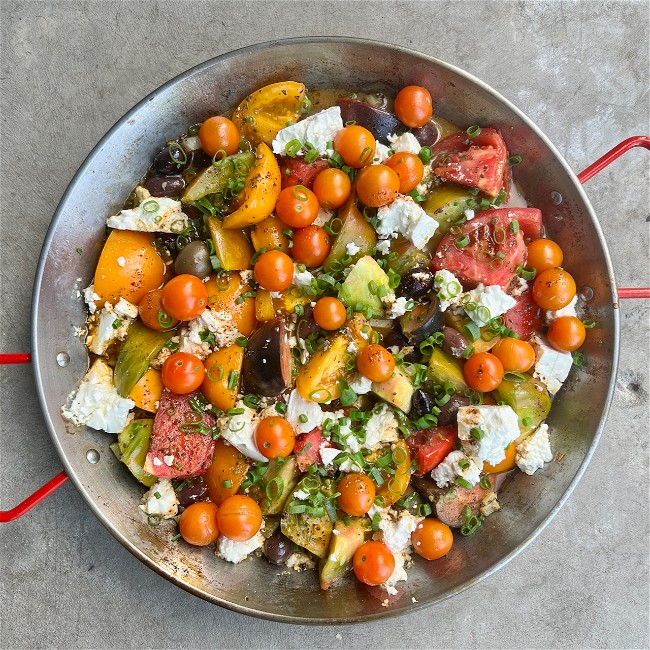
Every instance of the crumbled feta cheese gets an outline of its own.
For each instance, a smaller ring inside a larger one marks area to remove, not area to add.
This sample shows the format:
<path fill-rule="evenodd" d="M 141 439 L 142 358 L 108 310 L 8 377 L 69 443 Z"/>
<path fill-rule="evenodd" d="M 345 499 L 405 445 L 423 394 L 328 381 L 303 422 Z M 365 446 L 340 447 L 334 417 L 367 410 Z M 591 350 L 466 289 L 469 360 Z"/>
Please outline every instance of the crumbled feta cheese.
<path fill-rule="evenodd" d="M 558 318 L 568 316 L 577 317 L 577 313 L 576 309 L 577 303 L 577 295 L 573 297 L 570 303 L 563 308 L 555 311 L 546 310 L 544 313 L 545 323 L 550 324 L 554 320 Z"/>
<path fill-rule="evenodd" d="M 182 210 L 181 202 L 167 197 L 146 198 L 137 208 L 121 210 L 119 214 L 109 217 L 107 221 L 107 226 L 115 229 L 148 232 L 179 233 L 188 226 L 188 217 Z"/>
<path fill-rule="evenodd" d="M 406 152 L 418 155 L 421 149 L 421 145 L 415 136 L 411 132 L 406 132 L 400 136 L 393 134 L 388 136 L 388 139 L 394 152 Z"/>
<path fill-rule="evenodd" d="M 399 511 L 389 508 L 385 508 L 380 511 L 381 518 L 378 527 L 382 532 L 382 540 L 394 554 L 409 549 L 411 542 L 411 534 L 415 531 L 418 524 L 422 521 L 423 517 L 418 517 L 413 515 L 406 509 Z"/>
<path fill-rule="evenodd" d="M 249 540 L 241 542 L 233 540 L 223 535 L 218 538 L 215 551 L 217 556 L 224 560 L 235 564 L 239 563 L 256 550 L 262 546 L 264 542 L 264 537 L 260 531 Z"/>
<path fill-rule="evenodd" d="M 97 308 L 96 302 L 102 299 L 94 290 L 94 283 L 93 283 L 83 290 L 83 294 L 84 300 L 88 307 L 89 313 L 94 314 Z"/>
<path fill-rule="evenodd" d="M 527 281 L 523 278 L 519 276 L 515 276 L 510 286 L 510 293 L 513 297 L 517 297 L 522 295 L 529 287 Z"/>
<path fill-rule="evenodd" d="M 349 242 L 346 246 L 346 251 L 347 255 L 351 256 L 355 255 L 361 251 L 361 249 L 358 245 L 353 242 Z"/>
<path fill-rule="evenodd" d="M 365 441 L 362 446 L 371 450 L 381 447 L 383 444 L 397 441 L 399 436 L 398 423 L 393 412 L 387 405 L 383 404 L 379 409 L 373 412 L 365 427 L 366 435 Z"/>
<path fill-rule="evenodd" d="M 396 237 L 398 233 L 411 240 L 418 249 L 424 249 L 427 243 L 437 230 L 438 222 L 427 214 L 418 204 L 409 197 L 400 196 L 387 206 L 380 207 L 377 216 L 379 221 L 377 232 L 380 236 L 389 237 Z"/>
<path fill-rule="evenodd" d="M 544 466 L 544 464 L 551 461 L 553 457 L 548 432 L 548 425 L 544 422 L 539 428 L 516 447 L 516 455 L 515 459 L 518 467 L 526 474 L 531 475 Z"/>
<path fill-rule="evenodd" d="M 323 207 L 319 205 L 319 210 L 316 219 L 311 224 L 322 227 L 334 216 L 334 212 Z"/>
<path fill-rule="evenodd" d="M 218 425 L 221 433 L 221 437 L 235 447 L 243 454 L 254 460 L 262 462 L 266 462 L 269 460 L 260 453 L 255 442 L 255 433 L 259 419 L 255 411 L 244 404 L 240 399 L 236 404 L 234 408 L 243 410 L 242 414 L 232 415 L 224 414 L 218 420 Z"/>
<path fill-rule="evenodd" d="M 293 140 L 297 140 L 303 145 L 298 153 L 302 154 L 306 153 L 305 143 L 309 143 L 323 156 L 327 151 L 327 143 L 334 140 L 335 135 L 344 128 L 340 107 L 334 106 L 317 113 L 280 130 L 272 142 L 273 153 L 282 155 L 286 153 L 286 145 Z"/>
<path fill-rule="evenodd" d="M 384 316 L 387 319 L 396 319 L 403 315 L 407 312 L 407 305 L 408 301 L 406 297 L 401 297 L 397 298 L 392 292 L 381 299 L 386 308 Z"/>
<path fill-rule="evenodd" d="M 307 270 L 303 271 L 298 271 L 297 266 L 298 265 L 294 265 L 294 269 L 293 284 L 298 287 L 310 286 L 311 282 L 314 277 L 311 272 Z"/>
<path fill-rule="evenodd" d="M 254 281 L 254 272 L 249 269 L 239 271 L 240 275 L 242 285 L 250 285 L 250 283 Z"/>
<path fill-rule="evenodd" d="M 148 515 L 156 515 L 160 516 L 164 519 L 170 519 L 177 515 L 179 504 L 172 482 L 168 479 L 160 479 L 143 495 L 140 509 Z"/>
<path fill-rule="evenodd" d="M 293 493 L 292 498 L 294 499 L 301 500 L 305 500 L 309 498 L 309 493 L 305 491 L 301 490 L 297 490 Z"/>
<path fill-rule="evenodd" d="M 505 459 L 505 448 L 520 435 L 517 413 L 509 406 L 483 405 L 481 406 L 467 406 L 459 408 L 457 416 L 459 438 L 467 455 L 475 459 L 478 464 L 486 461 L 494 466 Z M 472 434 L 472 429 L 477 430 Z"/>
<path fill-rule="evenodd" d="M 371 392 L 372 388 L 372 381 L 361 374 L 357 373 L 354 378 L 349 385 L 352 390 L 358 395 L 362 395 Z"/>
<path fill-rule="evenodd" d="M 383 255 L 389 255 L 390 251 L 390 240 L 386 239 L 387 240 L 381 240 L 377 243 L 376 248 L 377 252 Z"/>
<path fill-rule="evenodd" d="M 460 478 L 474 486 L 480 479 L 481 468 L 477 466 L 474 460 L 465 455 L 463 451 L 458 450 L 450 452 L 440 464 L 432 470 L 431 475 L 439 487 L 445 487 L 455 482 L 456 478 Z"/>
<path fill-rule="evenodd" d="M 172 349 L 164 345 L 156 357 L 156 358 L 151 361 L 151 367 L 155 369 L 160 369 L 168 357 L 172 355 Z M 180 336 L 175 336 L 171 338 L 170 342 L 178 344 L 180 343 Z"/>
<path fill-rule="evenodd" d="M 398 592 L 395 586 L 396 583 L 402 581 L 407 581 L 408 577 L 404 566 L 408 556 L 403 552 L 399 553 L 393 553 L 395 560 L 395 567 L 393 572 L 389 578 L 382 586 L 389 595 L 396 595 Z"/>
<path fill-rule="evenodd" d="M 121 268 L 125 267 L 126 263 L 126 261 L 125 257 L 121 256 L 119 256 L 116 261 L 117 261 L 118 266 L 123 267 Z"/>
<path fill-rule="evenodd" d="M 286 560 L 286 566 L 289 568 L 299 572 L 317 568 L 316 567 L 316 561 L 313 556 L 303 552 L 295 552 Z"/>
<path fill-rule="evenodd" d="M 94 429 L 103 430 L 109 433 L 120 433 L 127 423 L 130 409 L 135 406 L 135 402 L 119 395 L 113 381 L 113 371 L 105 362 L 97 358 L 83 379 L 75 396 L 69 408 L 63 407 L 62 416 L 78 425 L 86 425 Z"/>
<path fill-rule="evenodd" d="M 86 344 L 91 352 L 100 356 L 105 354 L 111 343 L 118 340 L 124 340 L 127 336 L 129 327 L 134 318 L 117 313 L 117 309 L 107 302 L 102 310 L 98 315 L 95 324 L 89 319 L 89 332 L 86 340 Z M 137 317 L 137 307 L 136 312 Z"/>
<path fill-rule="evenodd" d="M 533 375 L 545 385 L 551 395 L 557 393 L 568 376 L 572 366 L 572 356 L 570 353 L 557 351 L 546 344 L 539 335 L 532 335 L 530 342 L 535 350 L 536 362 Z"/>
<path fill-rule="evenodd" d="M 465 217 L 467 221 L 471 221 L 475 216 L 475 211 L 472 209 L 467 208 L 464 212 Z"/>
<path fill-rule="evenodd" d="M 441 310 L 445 311 L 451 306 L 458 303 L 463 289 L 462 285 L 455 275 L 445 269 L 436 272 L 434 279 L 434 285 L 438 292 Z"/>
<path fill-rule="evenodd" d="M 315 402 L 304 400 L 299 393 L 297 389 L 293 389 L 290 395 L 287 404 L 287 411 L 285 415 L 286 420 L 294 429 L 297 434 L 309 432 L 316 428 L 321 426 L 327 414 L 324 414 L 319 404 Z M 305 416 L 302 419 L 307 421 L 301 422 L 300 415 Z"/>
<path fill-rule="evenodd" d="M 482 328 L 492 319 L 500 316 L 511 308 L 516 305 L 516 300 L 506 293 L 497 285 L 486 286 L 480 284 L 474 289 L 461 295 L 460 303 L 464 308 L 467 314 L 475 324 Z M 472 309 L 468 309 L 469 304 L 475 307 Z"/>
<path fill-rule="evenodd" d="M 326 446 L 323 442 L 319 449 L 320 456 L 324 467 L 328 467 L 331 466 L 334 460 L 338 455 L 342 453 L 341 450 L 332 447 Z"/>
<path fill-rule="evenodd" d="M 375 155 L 373 160 L 373 164 L 380 164 L 384 162 L 391 157 L 391 150 L 389 147 L 378 141 L 377 140 L 375 150 Z"/>
<path fill-rule="evenodd" d="M 189 329 L 187 337 L 190 343 L 200 346 L 207 346 L 207 353 L 209 354 L 211 348 L 209 344 L 201 339 L 201 333 L 206 331 L 214 334 L 215 349 L 225 348 L 233 344 L 242 335 L 238 330 L 233 318 L 232 314 L 224 310 L 220 311 L 216 311 L 209 309 L 205 309 L 202 314 L 188 323 Z M 184 341 L 181 338 L 181 347 Z"/>
<path fill-rule="evenodd" d="M 121 297 L 114 307 L 115 313 L 120 317 L 134 319 L 138 317 L 138 307 Z"/>
<path fill-rule="evenodd" d="M 486 517 L 502 509 L 498 501 L 496 494 L 492 491 L 485 496 L 482 500 L 479 508 L 481 516 Z"/>

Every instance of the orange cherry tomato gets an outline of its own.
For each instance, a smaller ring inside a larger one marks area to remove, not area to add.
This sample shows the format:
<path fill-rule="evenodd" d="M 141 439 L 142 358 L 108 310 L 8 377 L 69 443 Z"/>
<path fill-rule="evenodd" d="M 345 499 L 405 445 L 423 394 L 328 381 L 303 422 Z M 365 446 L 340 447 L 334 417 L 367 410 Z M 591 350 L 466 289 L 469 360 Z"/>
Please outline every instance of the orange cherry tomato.
<path fill-rule="evenodd" d="M 332 243 L 330 236 L 324 228 L 315 225 L 311 225 L 304 228 L 299 229 L 294 233 L 293 240 L 293 246 L 291 250 L 294 258 L 299 263 L 301 263 L 310 268 L 314 268 L 322 265 L 330 252 Z"/>
<path fill-rule="evenodd" d="M 244 495 L 234 495 L 225 499 L 218 509 L 217 516 L 217 523 L 221 534 L 235 541 L 247 541 L 257 534 L 262 524 L 263 519 L 260 507 L 252 498 Z"/>
<path fill-rule="evenodd" d="M 183 394 L 189 393 L 199 388 L 205 376 L 205 368 L 203 362 L 196 356 L 192 354 L 184 352 L 176 352 L 169 356 L 162 365 L 162 381 L 165 387 L 174 393 Z"/>
<path fill-rule="evenodd" d="M 400 188 L 400 179 L 395 171 L 385 165 L 378 164 L 366 167 L 358 173 L 355 187 L 358 198 L 366 205 L 370 207 L 380 207 L 386 205 L 394 200 Z"/>
<path fill-rule="evenodd" d="M 424 175 L 424 166 L 421 160 L 417 155 L 407 152 L 398 152 L 389 158 L 384 164 L 392 169 L 397 175 L 399 179 L 399 193 L 406 194 L 414 190 L 421 181 Z"/>
<path fill-rule="evenodd" d="M 154 290 L 145 294 L 138 304 L 138 313 L 141 320 L 146 326 L 153 330 L 160 331 L 170 330 L 178 325 L 179 321 L 168 314 L 162 307 L 162 290 Z"/>
<path fill-rule="evenodd" d="M 547 334 L 547 339 L 552 346 L 559 351 L 570 352 L 577 350 L 584 343 L 586 336 L 586 329 L 583 323 L 578 318 L 571 316 L 566 316 L 557 318 L 551 322 Z"/>
<path fill-rule="evenodd" d="M 423 126 L 431 119 L 433 111 L 431 95 L 427 89 L 420 86 L 406 86 L 399 91 L 395 98 L 394 107 L 395 113 L 400 121 L 410 128 L 418 128 Z"/>
<path fill-rule="evenodd" d="M 254 266 L 254 276 L 258 283 L 265 289 L 272 291 L 282 291 L 288 288 L 291 284 L 293 280 L 294 270 L 293 262 L 288 255 L 280 251 L 268 251 L 260 256 Z"/>
<path fill-rule="evenodd" d="M 510 338 L 503 338 L 491 349 L 491 353 L 495 355 L 502 363 L 504 371 L 525 372 L 529 370 L 535 363 L 535 352 L 532 346 L 527 342 L 520 339 Z"/>
<path fill-rule="evenodd" d="M 531 242 L 527 248 L 527 266 L 535 268 L 538 274 L 543 271 L 561 266 L 563 259 L 563 252 L 559 245 L 555 242 L 549 239 L 538 239 Z"/>
<path fill-rule="evenodd" d="M 161 304 L 164 310 L 173 318 L 183 321 L 189 321 L 199 316 L 206 309 L 208 298 L 206 286 L 200 279 L 193 275 L 183 274 L 173 278 L 163 287 L 161 297 Z"/>
<path fill-rule="evenodd" d="M 313 309 L 313 318 L 320 327 L 326 330 L 335 330 L 341 327 L 347 321 L 347 312 L 345 306 L 339 299 L 331 297 L 325 297 L 318 300 Z"/>
<path fill-rule="evenodd" d="M 503 378 L 504 370 L 502 363 L 495 355 L 487 352 L 482 352 L 475 354 L 466 361 L 463 370 L 465 380 L 470 387 L 475 390 L 481 392 L 489 392 L 497 388 L 500 384 Z"/>
<path fill-rule="evenodd" d="M 345 164 L 356 169 L 369 165 L 373 160 L 375 156 L 376 144 L 375 138 L 369 130 L 359 125 L 351 125 L 345 127 L 334 136 L 334 149 L 343 159 Z"/>
<path fill-rule="evenodd" d="M 333 210 L 342 206 L 347 200 L 351 192 L 351 181 L 347 174 L 341 170 L 336 168 L 330 168 L 319 173 L 316 177 L 313 183 L 312 188 L 321 206 Z"/>
<path fill-rule="evenodd" d="M 237 493 L 238 489 L 245 478 L 248 468 L 247 458 L 233 446 L 227 443 L 224 439 L 220 438 L 215 443 L 212 462 L 203 476 L 205 484 L 207 485 L 210 498 L 215 504 L 219 505 L 227 498 Z"/>
<path fill-rule="evenodd" d="M 393 554 L 387 546 L 383 542 L 375 541 L 368 541 L 358 548 L 353 557 L 353 566 L 354 572 L 358 580 L 368 585 L 380 585 L 390 578 L 395 568 L 395 559 Z"/>
<path fill-rule="evenodd" d="M 555 311 L 561 309 L 570 303 L 576 293 L 576 286 L 575 281 L 571 275 L 563 269 L 557 268 L 548 269 L 538 274 L 534 282 L 532 292 L 533 298 L 536 304 L 543 309 Z"/>
<path fill-rule="evenodd" d="M 342 478 L 337 487 L 337 491 L 341 493 L 337 498 L 339 506 L 347 515 L 354 516 L 362 516 L 366 514 L 372 506 L 374 502 L 376 491 L 375 485 L 370 477 L 364 474 L 358 473 L 349 473 Z"/>
<path fill-rule="evenodd" d="M 280 220 L 292 228 L 303 228 L 312 224 L 319 212 L 319 202 L 315 194 L 310 190 L 302 185 L 297 185 L 288 187 L 281 191 L 276 204 L 276 213 Z"/>
<path fill-rule="evenodd" d="M 210 502 L 198 502 L 190 505 L 184 510 L 179 519 L 179 531 L 182 537 L 187 543 L 198 546 L 206 546 L 216 541 L 219 535 L 219 530 L 217 522 L 217 505 Z"/>
<path fill-rule="evenodd" d="M 286 458 L 293 451 L 295 443 L 295 433 L 292 427 L 284 418 L 273 416 L 262 419 L 258 424 L 255 433 L 255 441 L 258 449 L 262 455 L 269 459 L 282 458 Z"/>
<path fill-rule="evenodd" d="M 395 369 L 395 358 L 392 353 L 385 348 L 377 344 L 371 344 L 364 348 L 359 354 L 357 358 L 357 369 L 366 378 L 374 382 L 381 382 L 386 380 L 391 377 Z"/>
<path fill-rule="evenodd" d="M 441 558 L 448 553 L 453 544 L 453 534 L 449 526 L 434 518 L 426 518 L 418 524 L 411 536 L 414 551 L 427 560 L 433 560 Z"/>
<path fill-rule="evenodd" d="M 220 151 L 225 151 L 226 155 L 232 155 L 238 151 L 240 139 L 240 135 L 236 125 L 230 119 L 220 116 L 213 116 L 204 121 L 199 130 L 199 138 L 204 152 L 210 156 L 214 156 Z"/>

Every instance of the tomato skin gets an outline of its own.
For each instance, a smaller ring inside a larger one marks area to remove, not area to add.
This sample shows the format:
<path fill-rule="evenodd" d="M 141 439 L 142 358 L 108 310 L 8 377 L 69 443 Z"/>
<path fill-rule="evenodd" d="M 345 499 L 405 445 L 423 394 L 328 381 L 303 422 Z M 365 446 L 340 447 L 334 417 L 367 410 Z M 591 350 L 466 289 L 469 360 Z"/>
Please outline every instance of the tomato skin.
<path fill-rule="evenodd" d="M 433 560 L 441 558 L 451 550 L 453 543 L 453 534 L 449 526 L 434 518 L 426 518 L 418 524 L 411 536 L 414 551 L 427 560 Z"/>
<path fill-rule="evenodd" d="M 400 181 L 399 193 L 406 194 L 414 190 L 421 181 L 424 175 L 424 165 L 418 156 L 412 153 L 406 152 L 399 152 L 390 157 L 386 162 L 385 165 L 392 169 L 397 175 Z"/>
<path fill-rule="evenodd" d="M 270 291 L 282 291 L 288 288 L 291 284 L 293 280 L 294 269 L 293 262 L 289 256 L 279 251 L 268 251 L 260 256 L 254 266 L 254 276 L 258 283 L 264 288 Z"/>
<path fill-rule="evenodd" d="M 368 206 L 372 208 L 379 208 L 383 205 L 387 205 L 393 201 L 399 191 L 400 186 L 399 177 L 391 168 L 384 165 L 371 165 L 361 170 L 357 176 L 357 180 L 355 188 L 360 201 Z"/>
<path fill-rule="evenodd" d="M 362 516 L 366 514 L 372 506 L 374 501 L 376 492 L 374 483 L 367 475 L 359 473 L 349 473 L 342 478 L 337 486 L 337 490 L 340 494 L 337 499 L 339 506 L 347 515 L 354 516 Z"/>
<path fill-rule="evenodd" d="M 300 434 L 296 438 L 296 442 L 294 448 L 294 452 L 298 466 L 301 472 L 306 472 L 312 464 L 323 465 L 320 453 L 321 446 L 328 447 L 333 447 L 333 444 L 327 439 L 322 436 L 322 428 L 318 427 L 309 432 Z"/>
<path fill-rule="evenodd" d="M 422 476 L 435 469 L 453 449 L 455 443 L 458 437 L 456 426 L 435 427 L 415 432 L 406 440 L 409 446 L 415 454 L 417 465 L 417 470 L 416 475 Z"/>
<path fill-rule="evenodd" d="M 475 354 L 466 361 L 463 370 L 465 380 L 470 387 L 475 390 L 481 392 L 489 392 L 497 388 L 500 384 L 503 378 L 504 370 L 502 363 L 495 355 L 488 352 L 482 352 Z"/>
<path fill-rule="evenodd" d="M 179 519 L 179 531 L 183 539 L 188 543 L 197 546 L 206 546 L 216 541 L 219 535 L 219 530 L 217 522 L 217 505 L 210 502 L 198 502 L 190 505 L 184 510 Z"/>
<path fill-rule="evenodd" d="M 249 466 L 245 456 L 234 447 L 219 438 L 215 444 L 212 461 L 203 477 L 208 489 L 210 498 L 215 504 L 219 505 L 227 498 L 237 493 L 239 487 L 245 478 Z M 230 481 L 229 487 L 224 486 L 224 481 Z"/>
<path fill-rule="evenodd" d="M 550 325 L 547 334 L 547 338 L 549 342 L 555 349 L 565 352 L 571 352 L 577 350 L 584 343 L 586 336 L 586 329 L 583 323 L 578 318 L 571 316 L 555 318 Z"/>
<path fill-rule="evenodd" d="M 172 317 L 162 308 L 162 290 L 154 290 L 145 294 L 138 304 L 138 314 L 142 322 L 149 328 L 156 331 L 164 331 L 172 329 L 178 325 L 179 320 Z"/>
<path fill-rule="evenodd" d="M 225 499 L 219 508 L 217 515 L 217 524 L 221 533 L 230 539 L 237 541 L 247 541 L 257 534 L 262 524 L 263 520 L 261 510 L 258 504 L 250 497 L 243 495 L 234 495 Z"/>
<path fill-rule="evenodd" d="M 364 348 L 359 354 L 357 358 L 357 369 L 366 378 L 374 382 L 380 382 L 390 378 L 395 369 L 395 358 L 392 353 L 382 346 L 375 344 L 371 344 Z"/>
<path fill-rule="evenodd" d="M 520 296 L 516 297 L 517 304 L 504 314 L 504 325 L 515 332 L 524 340 L 528 340 L 535 331 L 539 331 L 542 326 L 542 311 L 538 305 L 532 300 L 532 291 L 526 290 Z"/>
<path fill-rule="evenodd" d="M 423 126 L 431 119 L 433 111 L 431 94 L 425 87 L 411 85 L 403 88 L 396 94 L 394 105 L 395 112 L 399 120 L 407 126 L 411 128 L 418 128 Z"/>
<path fill-rule="evenodd" d="M 358 548 L 353 557 L 353 568 L 357 579 L 365 584 L 373 586 L 380 585 L 390 578 L 395 568 L 395 559 L 391 551 L 383 542 L 375 541 L 368 541 Z"/>
<path fill-rule="evenodd" d="M 192 354 L 183 352 L 176 352 L 169 356 L 162 365 L 162 379 L 164 386 L 174 393 L 181 394 L 189 393 L 199 388 L 205 376 L 205 368 L 203 362 L 199 358 Z"/>
<path fill-rule="evenodd" d="M 302 185 L 312 190 L 315 179 L 319 173 L 331 167 L 329 163 L 325 158 L 320 158 L 311 163 L 305 163 L 304 158 L 278 157 L 281 171 L 281 189 L 298 185 Z"/>
<path fill-rule="evenodd" d="M 220 116 L 213 116 L 204 121 L 200 127 L 198 135 L 203 149 L 205 153 L 212 157 L 219 151 L 224 150 L 228 156 L 236 153 L 239 147 L 240 135 L 236 125 L 230 119 Z"/>
<path fill-rule="evenodd" d="M 173 278 L 163 287 L 161 297 L 161 305 L 168 314 L 179 321 L 189 321 L 199 316 L 206 309 L 208 298 L 207 290 L 204 283 L 194 275 L 182 274 Z"/>
<path fill-rule="evenodd" d="M 537 276 L 533 285 L 532 292 L 533 298 L 537 305 L 546 310 L 556 311 L 568 305 L 576 294 L 576 286 L 575 281 L 571 275 L 563 269 L 555 268 L 543 271 Z"/>
<path fill-rule="evenodd" d="M 350 195 L 351 191 L 351 181 L 347 174 L 341 170 L 336 168 L 329 168 L 319 173 L 316 177 L 313 183 L 313 191 L 316 195 L 321 206 L 331 210 L 339 208 L 346 202 Z"/>
<path fill-rule="evenodd" d="M 563 252 L 557 243 L 548 239 L 536 239 L 528 245 L 527 252 L 527 265 L 534 268 L 539 273 L 546 270 L 561 266 L 563 259 Z"/>
<path fill-rule="evenodd" d="M 495 355 L 502 363 L 504 371 L 526 372 L 535 364 L 535 352 L 532 346 L 527 342 L 520 339 L 510 338 L 503 338 L 491 349 L 491 353 Z"/>
<path fill-rule="evenodd" d="M 343 159 L 346 165 L 358 169 L 370 164 L 374 158 L 376 149 L 376 142 L 374 137 L 368 129 L 358 125 L 351 125 L 345 127 L 334 136 L 334 149 Z"/>
<path fill-rule="evenodd" d="M 287 225 L 293 228 L 303 228 L 312 224 L 319 212 L 319 204 L 318 200 L 313 192 L 304 186 L 300 185 L 296 185 L 288 188 L 281 191 L 276 204 L 276 212 L 279 219 Z"/>
<path fill-rule="evenodd" d="M 298 229 L 294 234 L 292 252 L 294 259 L 298 262 L 303 264 L 309 268 L 320 267 L 330 253 L 332 243 L 330 236 L 324 228 L 315 225 L 311 225 L 304 228 Z"/>
<path fill-rule="evenodd" d="M 292 427 L 285 419 L 278 416 L 272 416 L 263 419 L 258 423 L 255 434 L 255 442 L 260 453 L 268 459 L 285 458 L 290 455 L 294 448 L 296 439 L 295 433 Z"/>
<path fill-rule="evenodd" d="M 331 297 L 325 297 L 318 300 L 313 310 L 313 317 L 317 324 L 322 328 L 329 331 L 335 330 L 341 327 L 347 321 L 347 314 L 345 306 L 339 299 Z"/>

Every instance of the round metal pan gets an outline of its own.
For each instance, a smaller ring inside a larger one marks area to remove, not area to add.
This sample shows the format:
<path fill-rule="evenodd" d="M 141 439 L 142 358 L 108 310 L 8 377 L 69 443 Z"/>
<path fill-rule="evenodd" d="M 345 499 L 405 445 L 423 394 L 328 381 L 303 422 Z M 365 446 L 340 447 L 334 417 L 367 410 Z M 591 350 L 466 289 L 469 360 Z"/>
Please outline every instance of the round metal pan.
<path fill-rule="evenodd" d="M 320 624 L 365 621 L 410 612 L 454 595 L 505 565 L 542 530 L 570 495 L 590 459 L 600 436 L 612 397 L 619 344 L 619 321 L 614 277 L 603 234 L 581 185 L 553 145 L 523 113 L 481 81 L 446 63 L 400 47 L 353 39 L 311 38 L 265 43 L 219 56 L 180 75 L 148 96 L 117 122 L 93 150 L 74 177 L 55 214 L 43 246 L 35 282 L 32 315 L 32 347 L 37 390 L 51 436 L 71 479 L 101 522 L 133 554 L 170 581 L 207 600 L 242 613 L 287 622 Z M 108 449 L 113 436 L 88 429 L 73 434 L 60 416 L 61 405 L 78 385 L 88 366 L 88 355 L 74 328 L 84 324 L 85 308 L 75 291 L 90 284 L 104 238 L 106 216 L 117 211 L 160 147 L 191 124 L 231 109 L 248 93 L 266 84 L 289 79 L 303 81 L 310 89 L 338 87 L 392 92 L 409 83 L 428 87 L 435 101 L 435 112 L 464 128 L 477 122 L 499 128 L 510 148 L 524 159 L 515 172 L 532 205 L 542 209 L 549 233 L 564 249 L 566 264 L 588 299 L 588 315 L 599 323 L 598 337 L 590 336 L 584 352 L 590 359 L 588 369 L 576 369 L 555 400 L 549 420 L 553 450 L 565 455 L 532 477 L 517 474 L 500 497 L 503 511 L 487 519 L 479 534 L 458 540 L 447 557 L 435 562 L 416 561 L 398 597 L 385 602 L 386 592 L 366 589 L 351 578 L 336 589 L 323 593 L 313 572 L 282 571 L 260 559 L 233 565 L 220 561 L 208 550 L 172 542 L 173 523 L 151 528 L 138 509 L 140 492 L 135 482 Z M 69 363 L 62 362 L 61 352 L 69 355 Z"/>

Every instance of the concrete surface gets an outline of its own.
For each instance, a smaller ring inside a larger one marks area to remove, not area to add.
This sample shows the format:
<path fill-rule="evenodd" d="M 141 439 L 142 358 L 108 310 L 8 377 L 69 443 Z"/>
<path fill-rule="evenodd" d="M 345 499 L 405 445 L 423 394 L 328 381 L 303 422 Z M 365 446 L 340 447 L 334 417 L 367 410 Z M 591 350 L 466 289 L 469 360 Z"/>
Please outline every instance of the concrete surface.
<path fill-rule="evenodd" d="M 406 45 L 460 66 L 492 85 L 533 118 L 577 171 L 627 136 L 648 131 L 648 2 L 199 2 L 0 2 L 2 33 L 0 264 L 0 352 L 29 350 L 29 305 L 38 252 L 55 206 L 79 164 L 106 130 L 139 99 L 176 74 L 212 56 L 258 41 L 298 35 L 342 35 L 366 37 Z M 302 628 L 249 619 L 207 604 L 165 582 L 124 550 L 99 524 L 69 484 L 20 521 L 0 527 L 0 646 L 7 648 L 60 647 L 314 647 L 648 647 L 648 329 L 650 302 L 626 301 L 621 304 L 623 335 L 618 391 L 608 425 L 590 467 L 568 503 L 538 539 L 504 569 L 462 595 L 419 614 L 364 626 L 333 628 Z M 648 286 L 648 152 L 634 150 L 588 184 L 588 192 L 607 236 L 620 286 Z M 3 483 L 0 506 L 7 509 L 61 469 L 39 413 L 29 366 L 1 369 L 0 448 Z"/>

